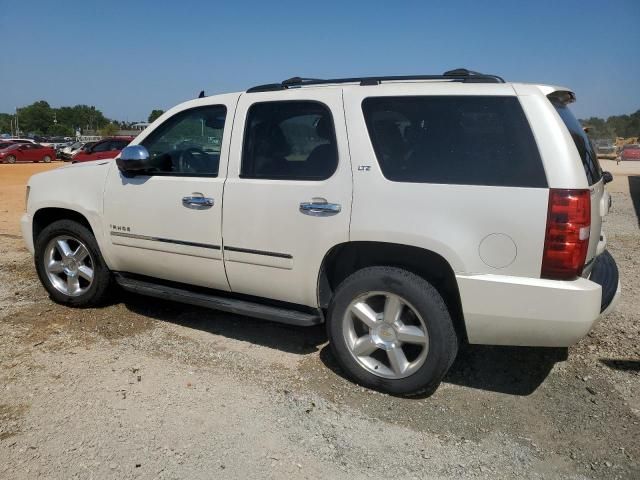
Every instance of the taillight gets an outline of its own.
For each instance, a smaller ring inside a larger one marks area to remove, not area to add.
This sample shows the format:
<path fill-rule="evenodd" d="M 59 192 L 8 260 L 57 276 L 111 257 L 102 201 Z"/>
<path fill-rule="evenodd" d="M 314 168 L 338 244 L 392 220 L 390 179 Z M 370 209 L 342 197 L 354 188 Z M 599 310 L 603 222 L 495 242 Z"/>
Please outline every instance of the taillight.
<path fill-rule="evenodd" d="M 542 278 L 569 280 L 580 276 L 584 267 L 589 243 L 591 212 L 590 197 L 590 191 L 581 189 L 550 189 L 549 197 L 547 223 L 541 274 Z"/>

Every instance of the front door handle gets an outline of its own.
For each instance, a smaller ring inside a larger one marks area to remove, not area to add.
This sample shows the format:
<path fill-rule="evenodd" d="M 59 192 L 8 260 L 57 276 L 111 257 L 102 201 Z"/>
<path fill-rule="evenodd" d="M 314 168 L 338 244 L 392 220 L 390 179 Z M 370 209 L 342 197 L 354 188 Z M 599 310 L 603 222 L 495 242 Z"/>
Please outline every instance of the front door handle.
<path fill-rule="evenodd" d="M 203 193 L 195 192 L 188 196 L 182 197 L 182 202 L 183 206 L 191 209 L 202 210 L 210 208 L 214 205 L 214 199 L 208 197 L 204 197 Z"/>
<path fill-rule="evenodd" d="M 341 211 L 341 205 L 334 203 L 328 203 L 326 199 L 322 198 L 313 198 L 311 202 L 301 202 L 299 208 L 300 212 L 306 215 L 315 216 L 330 216 L 335 215 Z"/>

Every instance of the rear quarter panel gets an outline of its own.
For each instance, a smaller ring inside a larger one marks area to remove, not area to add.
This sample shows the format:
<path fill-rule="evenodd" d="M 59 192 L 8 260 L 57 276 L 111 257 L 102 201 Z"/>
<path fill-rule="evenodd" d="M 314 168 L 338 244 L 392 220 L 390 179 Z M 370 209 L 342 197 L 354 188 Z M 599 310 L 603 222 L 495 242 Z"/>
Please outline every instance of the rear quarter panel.
<path fill-rule="evenodd" d="M 502 84 L 415 84 L 345 88 L 345 105 L 354 176 L 354 195 L 351 226 L 351 240 L 381 241 L 411 245 L 427 249 L 439 254 L 447 260 L 456 274 L 471 274 L 484 273 L 505 275 L 539 277 L 545 233 L 548 189 L 393 182 L 386 179 L 380 168 L 368 134 L 361 107 L 362 101 L 369 96 L 391 95 L 516 95 L 511 86 Z M 509 264 L 496 267 L 488 265 L 480 255 L 480 246 L 484 239 L 493 234 L 501 234 L 501 238 L 510 238 L 515 246 L 514 258 Z M 369 171 L 360 167 L 367 166 Z"/>

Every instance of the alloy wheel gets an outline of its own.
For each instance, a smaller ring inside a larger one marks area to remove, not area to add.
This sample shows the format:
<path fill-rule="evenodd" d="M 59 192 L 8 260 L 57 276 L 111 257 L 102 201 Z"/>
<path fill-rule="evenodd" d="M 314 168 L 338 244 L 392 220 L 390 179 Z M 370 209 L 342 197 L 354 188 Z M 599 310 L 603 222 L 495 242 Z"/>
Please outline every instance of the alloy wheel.
<path fill-rule="evenodd" d="M 429 335 L 423 318 L 410 303 L 399 295 L 387 292 L 369 292 L 353 300 L 345 312 L 343 320 L 343 334 L 348 350 L 356 361 L 370 373 L 384 378 L 397 379 L 408 377 L 417 371 L 425 362 L 429 349 Z"/>
<path fill-rule="evenodd" d="M 91 254 L 84 243 L 73 237 L 64 235 L 53 238 L 47 245 L 44 255 L 44 267 L 49 280 L 56 290 L 66 295 L 74 297 L 82 295 L 91 287 L 94 277 L 94 261 Z"/>

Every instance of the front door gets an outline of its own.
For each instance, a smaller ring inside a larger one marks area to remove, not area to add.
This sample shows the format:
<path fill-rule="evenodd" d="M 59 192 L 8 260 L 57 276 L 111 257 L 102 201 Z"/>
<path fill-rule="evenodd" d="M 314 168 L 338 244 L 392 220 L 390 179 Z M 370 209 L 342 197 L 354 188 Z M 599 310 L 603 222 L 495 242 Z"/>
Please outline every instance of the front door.
<path fill-rule="evenodd" d="M 351 206 L 352 180 L 341 92 L 338 88 L 314 89 L 311 95 L 307 89 L 244 94 L 239 100 L 234 127 L 228 176 L 225 187 L 223 230 L 225 263 L 231 289 L 235 292 L 270 298 L 313 307 L 318 305 L 317 296 L 318 275 L 324 255 L 335 245 L 348 241 Z"/>
<path fill-rule="evenodd" d="M 225 96 L 228 101 L 211 105 L 202 105 L 202 101 L 176 112 L 147 135 L 133 142 L 146 147 L 154 164 L 153 170 L 144 175 L 127 178 L 113 164 L 106 187 L 104 206 L 105 229 L 109 237 L 113 269 L 222 290 L 229 290 L 222 259 L 222 239 L 221 232 L 222 196 L 232 115 L 237 97 Z"/>

